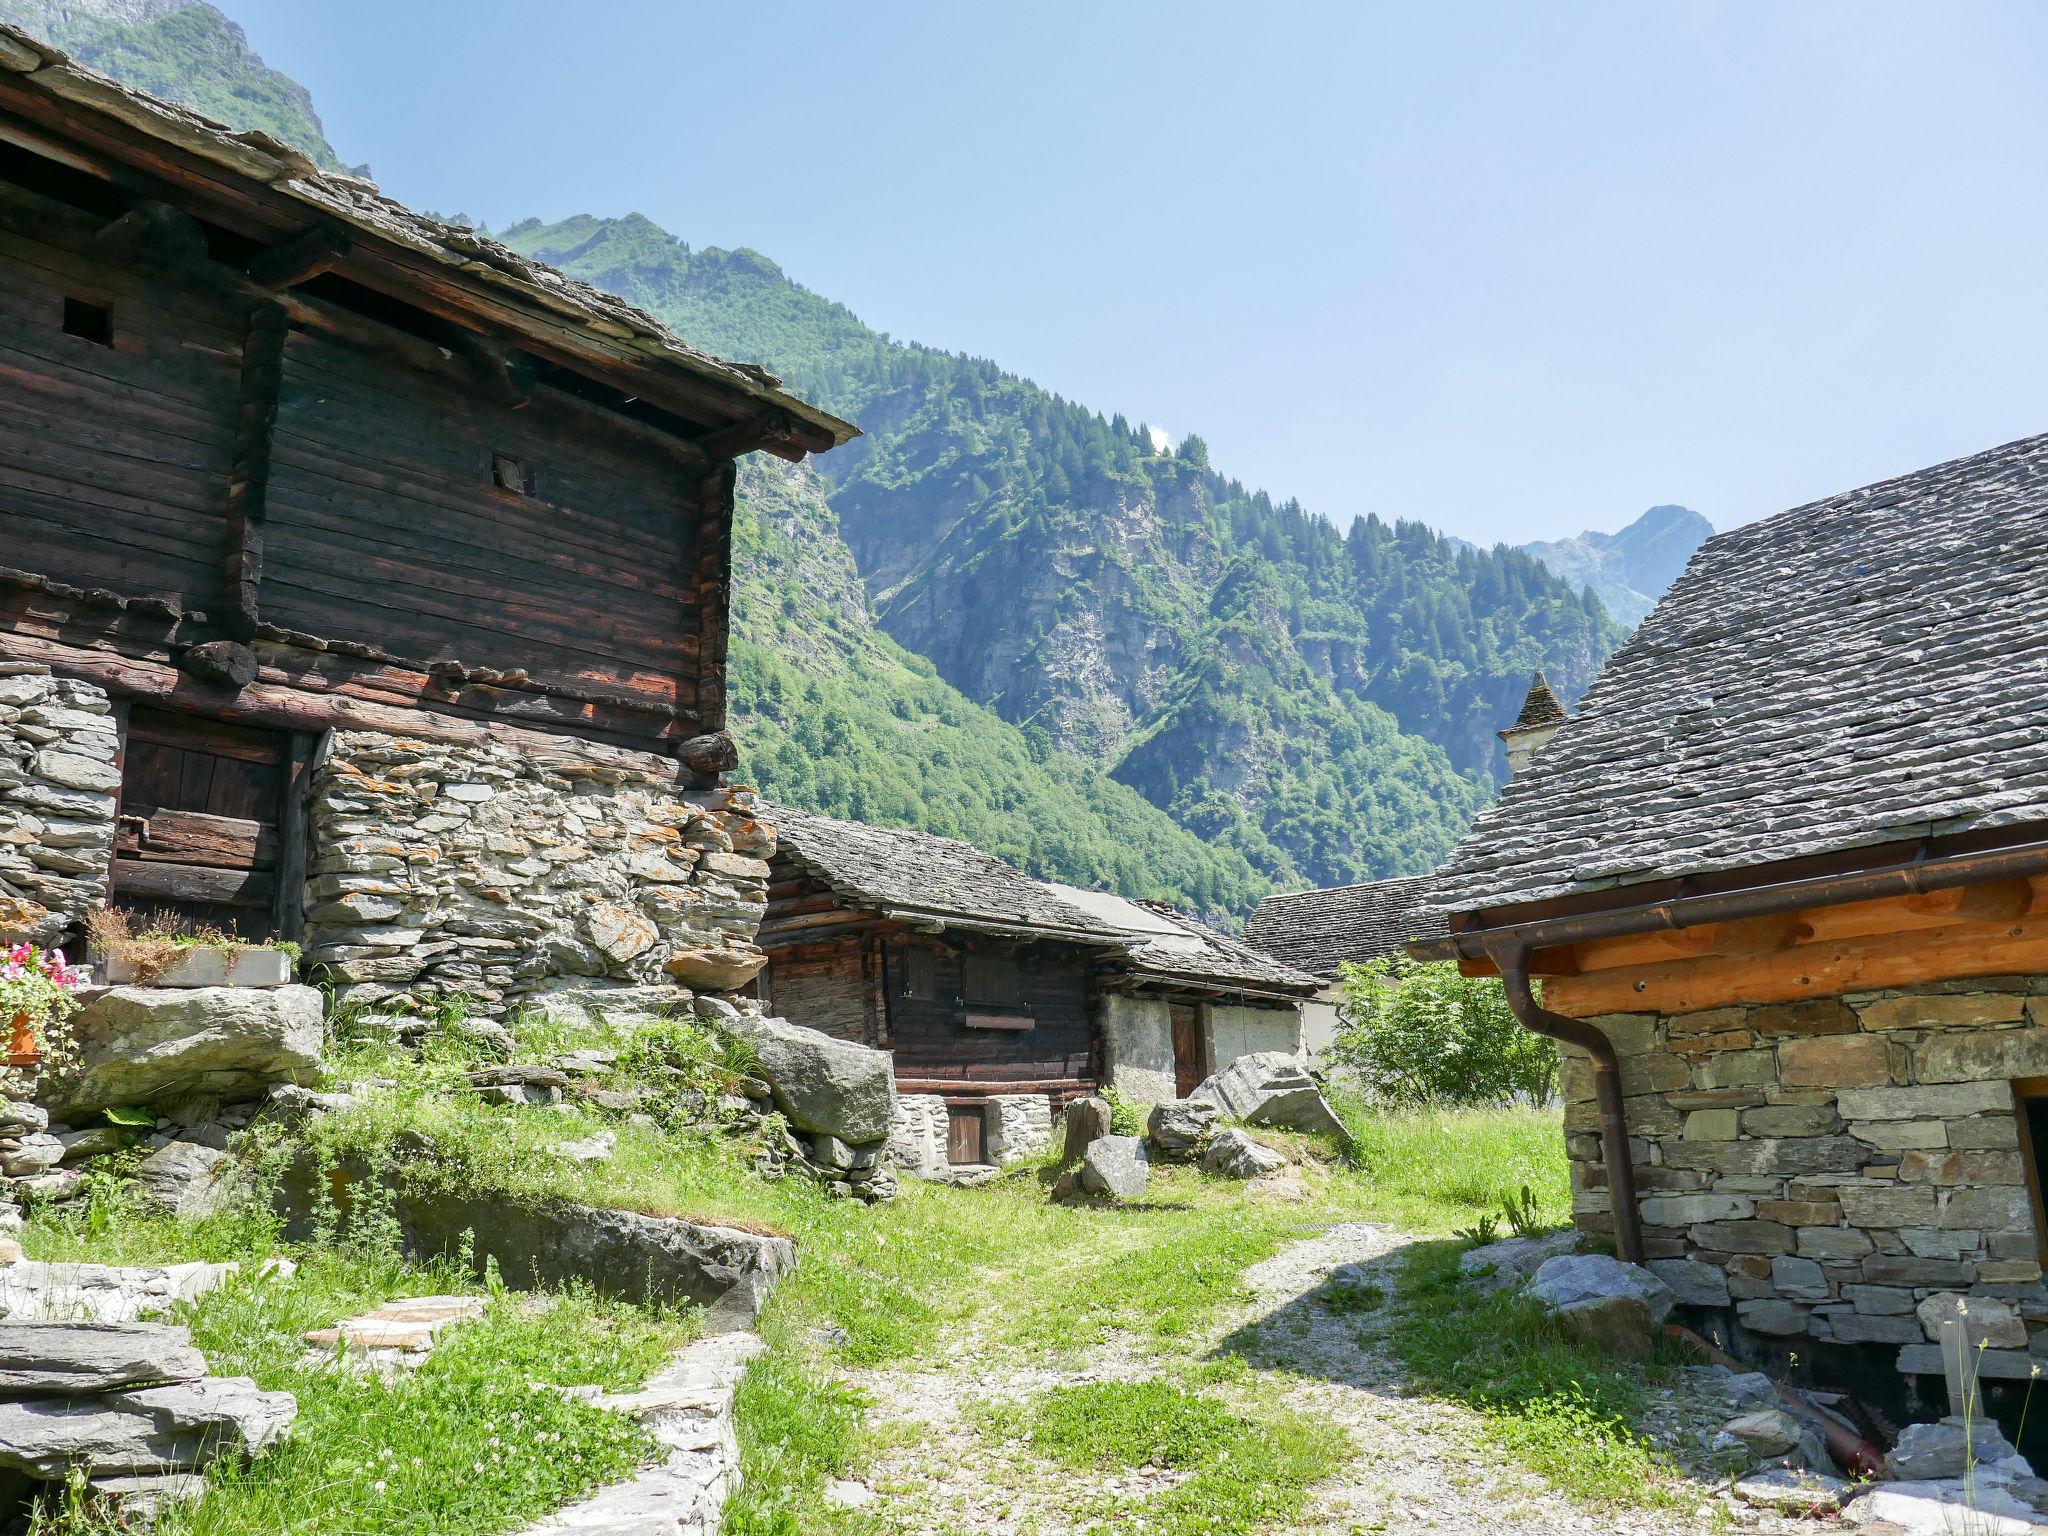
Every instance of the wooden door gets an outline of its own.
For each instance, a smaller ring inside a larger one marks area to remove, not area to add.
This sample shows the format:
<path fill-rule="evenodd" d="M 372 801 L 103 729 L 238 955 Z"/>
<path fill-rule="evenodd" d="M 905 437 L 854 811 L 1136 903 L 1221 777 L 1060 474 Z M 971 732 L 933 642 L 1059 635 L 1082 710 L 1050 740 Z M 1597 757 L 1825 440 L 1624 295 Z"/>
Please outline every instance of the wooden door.
<path fill-rule="evenodd" d="M 1192 1004 L 1174 1003 L 1169 1007 L 1176 1090 L 1176 1096 L 1186 1098 L 1208 1075 L 1205 1051 L 1203 1047 L 1199 1007 Z"/>
<path fill-rule="evenodd" d="M 955 1165 L 985 1163 L 985 1106 L 975 1105 L 948 1105 L 948 1162 Z"/>
<path fill-rule="evenodd" d="M 291 735 L 138 707 L 127 714 L 122 765 L 122 783 L 114 867 L 113 902 L 149 921 L 159 913 L 256 941 L 277 936 L 281 923 L 282 826 L 296 762 L 303 761 Z"/>

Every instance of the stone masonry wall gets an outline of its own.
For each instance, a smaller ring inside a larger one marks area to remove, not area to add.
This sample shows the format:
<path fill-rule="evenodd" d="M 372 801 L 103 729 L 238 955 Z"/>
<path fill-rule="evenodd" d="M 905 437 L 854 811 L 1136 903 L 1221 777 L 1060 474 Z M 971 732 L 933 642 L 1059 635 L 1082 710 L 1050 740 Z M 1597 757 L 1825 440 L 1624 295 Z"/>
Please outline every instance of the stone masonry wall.
<path fill-rule="evenodd" d="M 750 981 L 764 961 L 754 941 L 763 914 L 772 831 L 756 820 L 750 790 L 683 791 L 661 760 L 589 748 L 563 738 L 498 738 L 458 746 L 368 732 L 342 732 L 311 785 L 307 959 L 327 965 L 343 996 L 374 1002 L 411 992 L 464 993 L 497 1011 L 562 995 L 635 1007 L 686 999 L 690 989 L 729 991 Z"/>
<path fill-rule="evenodd" d="M 2048 1353 L 2048 1307 L 2011 1079 L 2048 1075 L 2048 977 L 1990 979 L 1677 1016 L 1625 1015 L 1597 1019 L 1619 1048 L 1649 1265 L 1688 1303 L 1729 1308 L 1751 1334 L 1899 1347 L 1902 1370 L 1938 1373 L 1940 1326 L 1966 1298 L 1970 1340 L 1986 1339 L 1985 1375 L 2025 1378 Z M 1589 1063 L 1568 1050 L 1561 1075 L 1578 1224 L 1612 1233 Z"/>
<path fill-rule="evenodd" d="M 88 913 L 106 904 L 120 776 L 116 767 L 117 743 L 108 695 L 94 685 L 54 677 L 38 664 L 0 662 L 0 932 L 10 938 L 55 942 L 78 927 Z"/>

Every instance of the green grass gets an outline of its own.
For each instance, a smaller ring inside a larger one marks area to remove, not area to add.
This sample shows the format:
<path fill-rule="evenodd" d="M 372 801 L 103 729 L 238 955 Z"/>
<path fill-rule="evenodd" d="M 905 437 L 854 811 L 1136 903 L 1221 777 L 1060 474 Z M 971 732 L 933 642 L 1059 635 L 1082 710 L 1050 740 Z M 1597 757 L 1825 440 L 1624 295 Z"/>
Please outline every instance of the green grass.
<path fill-rule="evenodd" d="M 1265 1530 L 1300 1512 L 1312 1484 L 1338 1469 L 1348 1445 L 1341 1431 L 1294 1413 L 1267 1407 L 1247 1411 L 1214 1393 L 1197 1391 L 1160 1378 L 1137 1382 L 1094 1383 L 1054 1389 L 1025 1404 L 983 1410 L 979 1426 L 987 1439 L 1017 1443 L 1042 1460 L 1072 1471 L 1112 1472 L 1151 1465 L 1191 1474 L 1166 1490 L 1138 1500 L 1092 1499 L 1086 1515 L 1090 1535 L 1141 1528 L 1158 1536 L 1207 1536 Z"/>
<path fill-rule="evenodd" d="M 1645 1408 L 1649 1383 L 1667 1378 L 1684 1361 L 1674 1346 L 1661 1343 L 1649 1362 L 1635 1367 L 1583 1346 L 1566 1336 L 1539 1306 L 1509 1291 L 1480 1294 L 1457 1274 L 1458 1243 L 1434 1243 L 1412 1249 L 1402 1269 L 1399 1296 L 1404 1311 L 1389 1340 L 1416 1389 L 1474 1406 L 1484 1414 L 1489 1438 L 1510 1456 L 1575 1498 L 1594 1506 L 1667 1508 L 1695 1502 L 1678 1491 L 1672 1470 L 1630 1426 Z"/>
<path fill-rule="evenodd" d="M 23 1233 L 31 1255 L 56 1261 L 171 1262 L 197 1258 L 238 1260 L 243 1272 L 222 1289 L 176 1311 L 217 1376 L 251 1376 L 263 1389 L 293 1392 L 299 1412 L 291 1437 L 245 1467 L 219 1465 L 206 1499 L 168 1514 L 159 1530 L 172 1536 L 496 1536 L 631 1472 L 652 1447 L 632 1421 L 563 1396 L 553 1387 L 592 1384 L 619 1391 L 637 1387 L 694 1334 L 693 1313 L 636 1307 L 578 1292 L 526 1296 L 492 1289 L 452 1265 L 412 1266 L 387 1253 L 305 1252 L 290 1278 L 261 1276 L 260 1262 L 278 1252 L 268 1221 L 247 1213 L 184 1224 L 117 1206 L 110 1221 L 91 1211 L 38 1217 Z M 389 1381 L 311 1361 L 301 1335 L 399 1296 L 472 1292 L 488 1298 L 484 1317 L 451 1329 L 420 1371 Z M 103 1529 L 88 1518 L 58 1519 L 44 1526 L 51 1536 Z"/>
<path fill-rule="evenodd" d="M 1376 1214 L 1408 1232 L 1446 1235 L 1486 1214 L 1501 1218 L 1503 1204 L 1528 1187 L 1535 1201 L 1534 1214 L 1540 1222 L 1559 1226 L 1569 1219 L 1571 1195 L 1557 1114 L 1524 1108 L 1372 1111 L 1356 1098 L 1335 1094 L 1334 1105 L 1355 1139 L 1353 1157 L 1372 1188 Z"/>

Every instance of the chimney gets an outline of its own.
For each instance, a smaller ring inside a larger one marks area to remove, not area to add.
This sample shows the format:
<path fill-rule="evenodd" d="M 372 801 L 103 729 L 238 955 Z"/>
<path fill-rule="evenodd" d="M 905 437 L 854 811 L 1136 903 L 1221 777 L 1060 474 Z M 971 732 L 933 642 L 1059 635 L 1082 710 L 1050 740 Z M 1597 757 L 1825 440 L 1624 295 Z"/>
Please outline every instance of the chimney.
<path fill-rule="evenodd" d="M 1522 773 L 1538 753 L 1570 718 L 1564 707 L 1548 684 L 1541 670 L 1535 674 L 1518 716 L 1511 726 L 1496 733 L 1504 744 L 1511 777 Z"/>

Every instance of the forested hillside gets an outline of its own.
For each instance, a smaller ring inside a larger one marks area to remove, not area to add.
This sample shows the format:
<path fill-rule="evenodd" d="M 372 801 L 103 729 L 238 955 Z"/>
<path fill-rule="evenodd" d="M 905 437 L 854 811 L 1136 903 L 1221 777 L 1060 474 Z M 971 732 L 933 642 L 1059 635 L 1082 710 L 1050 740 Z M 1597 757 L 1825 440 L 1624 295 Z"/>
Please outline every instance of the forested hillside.
<path fill-rule="evenodd" d="M 1162 452 L 1141 426 L 1072 404 L 984 360 L 896 342 L 793 282 L 757 252 L 695 251 L 643 217 L 517 224 L 500 238 L 654 310 L 702 346 L 770 365 L 802 392 L 860 423 L 868 435 L 816 464 L 884 628 L 963 692 L 1033 733 L 1104 763 L 1191 829 L 1241 849 L 1273 879 L 1336 883 L 1428 867 L 1491 790 L 1495 737 L 1540 665 L 1574 697 L 1620 635 L 1597 602 L 1518 550 L 1472 551 L 1415 524 L 1360 520 L 1346 535 L 1298 506 L 1248 489 L 1213 469 L 1199 437 Z"/>

